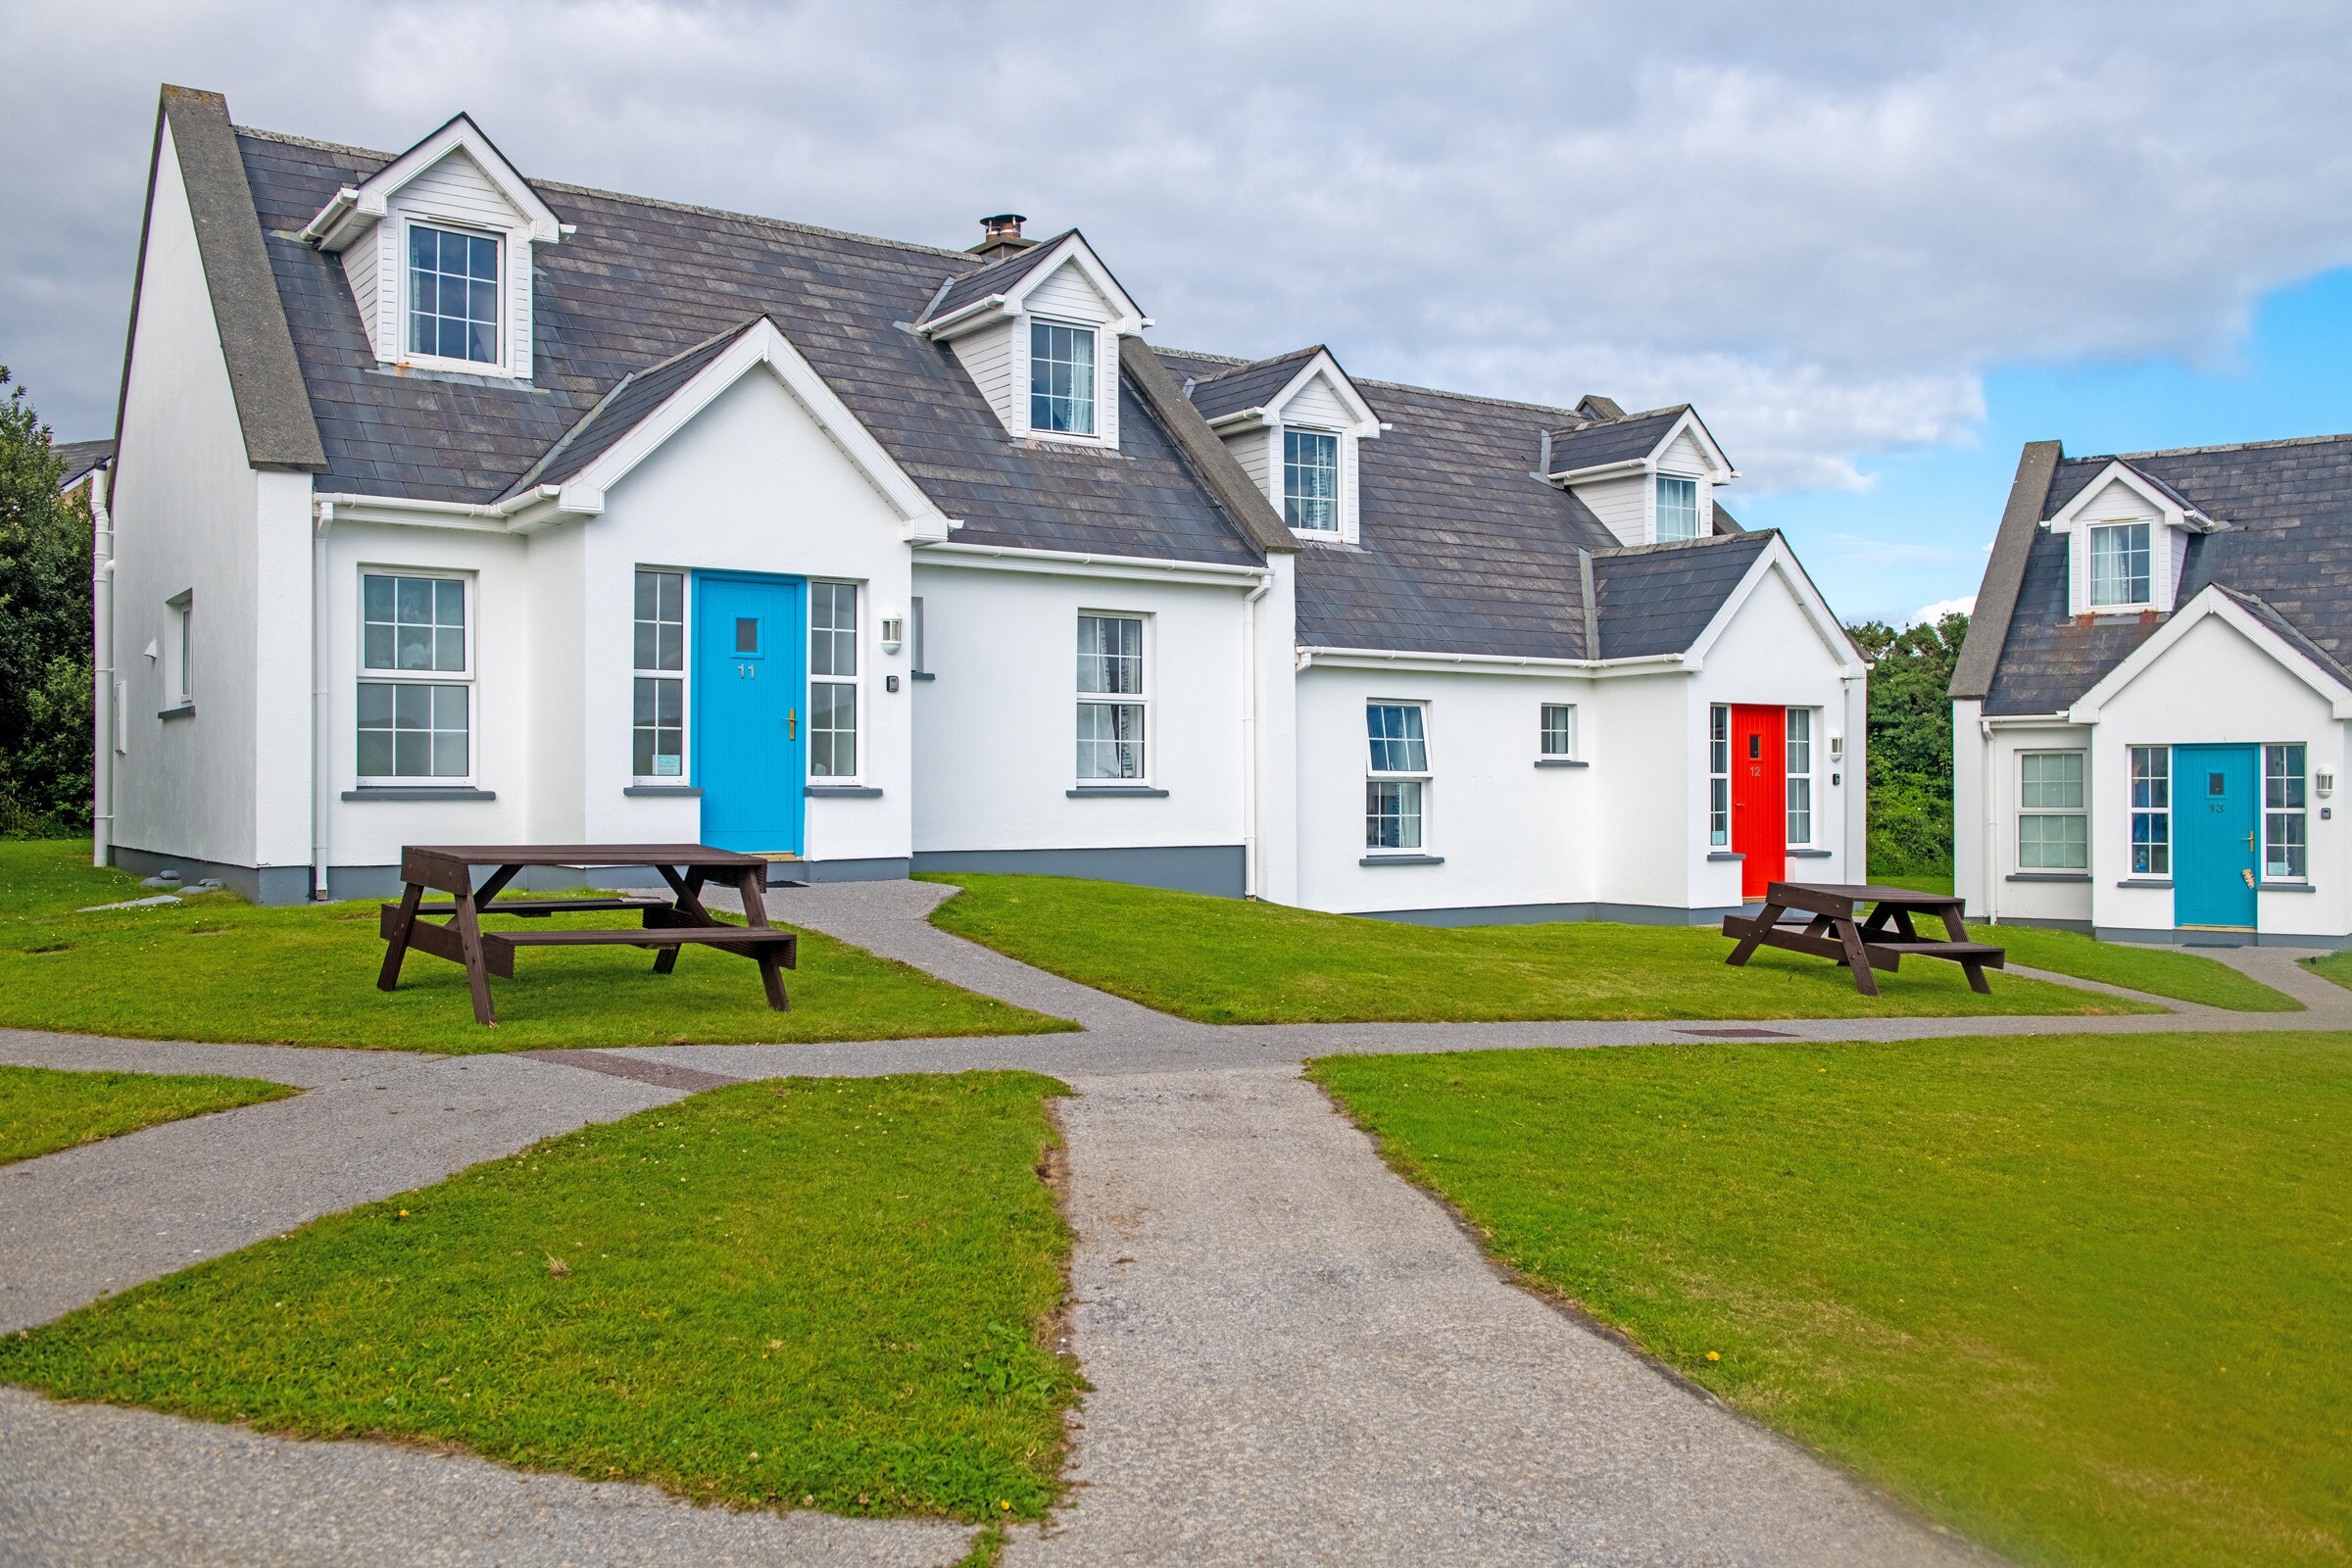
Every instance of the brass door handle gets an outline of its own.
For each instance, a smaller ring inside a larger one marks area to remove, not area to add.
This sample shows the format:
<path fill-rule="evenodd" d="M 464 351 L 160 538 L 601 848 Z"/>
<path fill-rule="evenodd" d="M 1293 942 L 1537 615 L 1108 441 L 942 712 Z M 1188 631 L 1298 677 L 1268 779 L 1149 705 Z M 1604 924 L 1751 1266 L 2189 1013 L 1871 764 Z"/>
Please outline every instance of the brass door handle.
<path fill-rule="evenodd" d="M 797 709 L 788 709 L 787 716 L 788 740 L 797 740 Z"/>

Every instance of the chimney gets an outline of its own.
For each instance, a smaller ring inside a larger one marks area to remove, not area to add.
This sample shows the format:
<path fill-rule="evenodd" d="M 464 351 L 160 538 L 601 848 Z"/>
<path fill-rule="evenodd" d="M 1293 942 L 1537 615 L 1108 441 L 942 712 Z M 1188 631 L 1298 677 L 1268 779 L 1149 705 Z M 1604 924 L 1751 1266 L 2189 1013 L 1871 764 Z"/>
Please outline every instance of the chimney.
<path fill-rule="evenodd" d="M 1026 216 L 1006 213 L 983 218 L 984 237 L 981 243 L 970 248 L 970 253 L 993 262 L 1031 248 L 1038 242 L 1023 237 L 1022 230 Z"/>

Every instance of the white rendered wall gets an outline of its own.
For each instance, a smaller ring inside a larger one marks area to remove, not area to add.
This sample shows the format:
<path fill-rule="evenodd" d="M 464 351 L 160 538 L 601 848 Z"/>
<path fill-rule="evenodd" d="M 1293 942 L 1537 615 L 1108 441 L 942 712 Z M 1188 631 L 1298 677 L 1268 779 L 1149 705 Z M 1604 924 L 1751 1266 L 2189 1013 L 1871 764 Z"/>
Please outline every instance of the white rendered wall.
<path fill-rule="evenodd" d="M 1972 919 L 1985 914 L 1988 874 L 1986 856 L 1991 839 L 1986 822 L 1985 774 L 1987 744 L 1980 728 L 1982 701 L 1969 700 L 1952 703 L 1954 828 L 1954 893 L 1965 901 L 1966 911 Z"/>
<path fill-rule="evenodd" d="M 2133 681 L 2104 703 L 2090 736 L 2091 904 L 2099 927 L 2168 928 L 2175 924 L 2171 890 L 2118 886 L 2130 878 L 2130 747 L 2135 745 L 2305 744 L 2307 777 L 2323 770 L 2345 776 L 2345 723 L 2332 718 L 2330 704 L 2228 622 L 2212 615 L 2197 622 Z M 2352 930 L 2352 901 L 2347 900 L 2348 848 L 2340 821 L 2321 819 L 2320 809 L 2336 804 L 2310 792 L 2306 824 L 2311 891 L 2264 891 L 2258 895 L 2258 930 L 2266 934 L 2341 936 Z M 2191 807 L 2196 799 L 2175 766 L 2176 810 Z"/>
<path fill-rule="evenodd" d="M 1244 841 L 1244 793 L 1251 785 L 1244 756 L 1245 597 L 1254 582 L 1201 586 L 948 566 L 917 561 L 914 590 L 925 599 L 926 663 L 937 679 L 918 684 L 913 738 L 915 757 L 913 846 L 916 852 L 1239 845 Z M 1169 791 L 1165 798 L 1068 798 L 1075 779 L 1076 618 L 1081 611 L 1145 615 L 1147 679 L 1152 710 L 1147 737 L 1148 784 Z"/>
<path fill-rule="evenodd" d="M 2018 863 L 2017 823 L 2022 751 L 2085 750 L 2085 803 L 2097 800 L 2104 786 L 2102 758 L 2090 749 L 2090 728 L 2054 721 L 1996 721 L 1980 757 L 1984 765 L 1980 810 L 1996 825 L 1984 859 L 1986 897 L 1982 906 L 1972 901 L 1970 909 L 1995 919 L 2087 922 L 2093 918 L 2093 888 L 2088 875 L 2073 880 L 2043 880 L 2044 873 L 2022 873 Z M 2113 831 L 2094 816 L 2088 826 L 2096 866 L 2100 834 Z M 2170 898 L 2167 894 L 2162 925 L 2170 926 Z"/>
<path fill-rule="evenodd" d="M 309 491 L 308 475 L 259 474 L 249 466 L 171 130 L 164 126 L 122 421 L 122 455 L 112 493 L 117 544 L 115 664 L 122 682 L 127 751 L 116 760 L 114 841 L 121 846 L 238 865 L 308 861 L 309 823 L 300 777 L 291 819 L 280 788 L 260 788 L 262 765 L 284 766 L 278 748 L 295 743 L 289 774 L 301 775 L 308 743 L 308 531 L 290 563 L 263 560 L 265 549 L 282 549 L 287 514 L 300 520 Z M 195 714 L 164 721 L 157 711 L 178 705 L 178 692 L 165 690 L 171 659 L 145 657 L 151 645 L 162 655 L 174 625 L 165 601 L 191 592 Z M 289 640 L 297 651 L 282 671 L 264 669 L 263 614 L 272 617 L 267 652 L 279 660 Z M 293 710 L 272 713 L 265 728 L 264 699 Z M 276 688 L 288 673 L 297 687 L 289 700 Z"/>

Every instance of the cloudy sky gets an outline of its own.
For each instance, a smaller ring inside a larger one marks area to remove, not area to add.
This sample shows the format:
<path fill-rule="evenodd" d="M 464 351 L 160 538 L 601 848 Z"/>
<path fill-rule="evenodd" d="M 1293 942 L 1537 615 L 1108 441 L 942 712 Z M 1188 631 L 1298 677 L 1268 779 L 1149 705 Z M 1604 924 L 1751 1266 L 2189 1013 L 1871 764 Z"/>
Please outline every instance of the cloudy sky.
<path fill-rule="evenodd" d="M 466 108 L 528 173 L 935 243 L 968 244 L 983 213 L 1021 210 L 1037 233 L 1079 223 L 1158 321 L 1157 342 L 1254 355 L 1324 340 L 1356 373 L 1560 403 L 1598 390 L 1631 407 L 1695 401 L 1743 474 L 1726 501 L 1746 518 L 1786 527 L 1842 612 L 1894 617 L 1973 590 L 2021 439 L 2054 435 L 2089 452 L 2352 429 L 2352 94 L 2341 90 L 2352 8 L 2312 4 L 1859 5 L 1169 4 L 493 4 L 18 0 L 0 15 L 0 87 L 14 143 L 0 174 L 0 355 L 64 438 L 105 432 L 112 413 L 158 81 L 220 89 L 240 122 L 393 150 Z"/>

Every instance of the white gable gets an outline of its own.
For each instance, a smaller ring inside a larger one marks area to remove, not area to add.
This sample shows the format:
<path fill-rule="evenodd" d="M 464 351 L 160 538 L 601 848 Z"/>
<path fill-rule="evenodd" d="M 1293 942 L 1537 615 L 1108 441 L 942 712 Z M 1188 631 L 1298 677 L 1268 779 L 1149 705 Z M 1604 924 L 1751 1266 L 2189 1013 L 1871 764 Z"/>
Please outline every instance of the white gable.
<path fill-rule="evenodd" d="M 949 344 L 1009 434 L 1116 449 L 1119 441 L 1119 338 L 1138 334 L 1149 322 L 1075 230 L 1053 244 L 1054 252 L 1003 293 L 973 301 L 949 316 L 919 323 L 918 332 Z M 1095 327 L 1095 432 L 1086 436 L 1037 430 L 1031 424 L 1031 322 L 1040 319 Z"/>
<path fill-rule="evenodd" d="M 2069 536 L 2069 613 L 2074 615 L 2173 611 L 2190 536 L 2225 526 L 2199 511 L 2184 506 L 2120 460 L 2112 463 L 2045 524 L 2055 533 Z M 2120 523 L 2147 523 L 2149 530 L 2149 598 L 2131 605 L 2093 606 L 2091 591 L 2092 529 Z"/>
<path fill-rule="evenodd" d="M 1064 261 L 1027 293 L 1025 303 L 1031 315 L 1102 325 L 1117 319 L 1118 311 L 1073 262 Z"/>
<path fill-rule="evenodd" d="M 1319 372 L 1309 382 L 1295 393 L 1276 411 L 1276 416 L 1281 423 L 1334 430 L 1347 427 L 1354 422 L 1354 416 L 1340 397 L 1326 374 Z"/>
<path fill-rule="evenodd" d="M 1660 471 L 1682 475 L 1706 476 L 1711 474 L 1713 466 L 1689 428 L 1685 428 L 1658 454 L 1656 464 Z"/>

